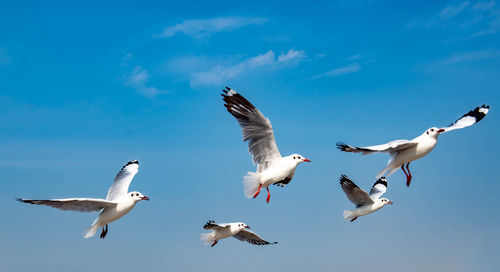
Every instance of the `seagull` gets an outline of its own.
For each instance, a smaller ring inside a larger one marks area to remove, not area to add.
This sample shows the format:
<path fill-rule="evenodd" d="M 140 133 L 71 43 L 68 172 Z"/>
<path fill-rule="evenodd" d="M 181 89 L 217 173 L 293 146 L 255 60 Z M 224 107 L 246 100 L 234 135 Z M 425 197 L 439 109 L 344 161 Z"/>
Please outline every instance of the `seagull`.
<path fill-rule="evenodd" d="M 247 242 L 256 245 L 260 245 L 277 244 L 277 242 L 269 242 L 264 240 L 254 232 L 249 231 L 250 227 L 244 223 L 241 222 L 231 223 L 216 224 L 212 219 L 205 224 L 203 228 L 207 230 L 213 231 L 209 233 L 201 233 L 201 239 L 206 244 L 212 243 L 211 247 L 215 246 L 220 239 L 231 237 L 231 236 L 241 241 Z"/>
<path fill-rule="evenodd" d="M 269 203 L 270 197 L 269 186 L 273 184 L 282 187 L 290 183 L 294 175 L 296 167 L 303 162 L 310 162 L 310 160 L 299 154 L 294 154 L 284 157 L 282 157 L 279 151 L 274 137 L 274 133 L 270 121 L 253 105 L 241 95 L 227 86 L 222 95 L 225 107 L 237 120 L 242 130 L 243 136 L 243 140 L 249 142 L 249 152 L 252 156 L 254 165 L 257 165 L 257 172 L 248 172 L 243 181 L 244 194 L 248 198 L 256 198 L 259 194 L 262 187 L 267 188 L 267 195 L 266 202 Z"/>
<path fill-rule="evenodd" d="M 407 179 L 406 185 L 409 187 L 411 182 L 412 176 L 408 165 L 413 161 L 423 157 L 430 153 L 437 144 L 438 136 L 442 133 L 471 126 L 483 119 L 489 111 L 489 106 L 483 105 L 470 111 L 448 126 L 442 128 L 432 127 L 428 129 L 421 135 L 411 140 L 397 140 L 384 144 L 365 147 L 354 147 L 341 142 L 337 142 L 337 147 L 340 151 L 359 153 L 366 155 L 377 152 L 388 153 L 391 157 L 386 167 L 375 176 L 379 178 L 389 171 L 387 177 L 391 175 L 397 170 L 401 168 L 405 174 Z M 406 162 L 406 172 L 404 167 Z"/>
<path fill-rule="evenodd" d="M 352 222 L 358 218 L 359 216 L 363 216 L 374 212 L 380 209 L 388 204 L 393 204 L 393 202 L 386 198 L 379 198 L 387 191 L 387 182 L 384 176 L 377 180 L 372 187 L 369 194 L 365 191 L 361 189 L 352 181 L 345 175 L 340 176 L 340 184 L 344 192 L 349 200 L 356 205 L 356 210 L 345 210 L 343 213 L 344 219 L 348 220 L 348 218 Z"/>
<path fill-rule="evenodd" d="M 140 200 L 148 200 L 150 199 L 139 192 L 128 192 L 129 185 L 138 171 L 139 163 L 136 159 L 125 164 L 116 176 L 114 181 L 108 191 L 106 199 L 84 198 L 71 198 L 61 199 L 37 200 L 18 198 L 18 201 L 31 204 L 44 205 L 63 210 L 69 210 L 83 212 L 87 212 L 102 211 L 90 227 L 88 227 L 84 237 L 89 238 L 94 236 L 98 228 L 102 227 L 100 238 L 104 238 L 108 231 L 108 224 L 120 218 L 129 212 Z"/>

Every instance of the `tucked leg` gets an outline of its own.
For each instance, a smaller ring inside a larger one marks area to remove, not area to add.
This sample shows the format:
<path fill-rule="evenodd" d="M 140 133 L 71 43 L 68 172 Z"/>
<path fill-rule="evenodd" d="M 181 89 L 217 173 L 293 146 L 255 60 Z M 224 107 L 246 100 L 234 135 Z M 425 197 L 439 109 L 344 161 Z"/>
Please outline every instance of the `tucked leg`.
<path fill-rule="evenodd" d="M 106 235 L 108 231 L 108 226 L 106 223 L 105 228 L 104 226 L 100 235 L 101 240 L 102 239 L 105 238 Z"/>
<path fill-rule="evenodd" d="M 355 221 L 358 217 L 357 216 L 352 219 L 349 221 L 351 222 Z"/>
<path fill-rule="evenodd" d="M 267 195 L 266 202 L 269 203 L 270 197 L 270 192 L 268 188 L 266 188 L 267 190 Z"/>
<path fill-rule="evenodd" d="M 259 184 L 259 187 L 257 191 L 254 195 L 253 197 L 254 199 L 259 195 L 261 188 L 262 184 Z"/>
<path fill-rule="evenodd" d="M 412 179 L 412 176 L 410 171 L 409 166 L 410 163 L 407 163 L 406 166 L 407 172 L 408 170 L 407 183 L 407 187 L 409 187 Z"/>
<path fill-rule="evenodd" d="M 211 247 L 215 246 L 217 244 L 218 240 L 215 240 L 211 245 Z"/>

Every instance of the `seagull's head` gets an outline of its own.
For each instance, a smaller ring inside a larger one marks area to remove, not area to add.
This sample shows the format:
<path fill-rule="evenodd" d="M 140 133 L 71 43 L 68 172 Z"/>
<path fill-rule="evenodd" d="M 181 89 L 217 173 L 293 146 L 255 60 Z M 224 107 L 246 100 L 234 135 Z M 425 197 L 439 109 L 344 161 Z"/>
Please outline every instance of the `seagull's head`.
<path fill-rule="evenodd" d="M 427 129 L 425 133 L 425 134 L 429 136 L 437 139 L 440 133 L 444 132 L 445 131 L 444 129 L 440 129 L 436 127 L 432 127 L 428 129 Z"/>
<path fill-rule="evenodd" d="M 293 154 L 289 156 L 288 157 L 288 158 L 295 162 L 296 162 L 297 165 L 303 162 L 311 162 L 310 160 L 306 158 L 299 154 Z"/>
<path fill-rule="evenodd" d="M 386 198 L 381 198 L 380 200 L 384 206 L 388 204 L 393 205 L 393 202 Z"/>
<path fill-rule="evenodd" d="M 249 226 L 242 222 L 238 222 L 236 223 L 235 223 L 238 229 L 242 230 L 245 229 L 250 229 L 250 226 Z"/>
<path fill-rule="evenodd" d="M 134 191 L 135 192 L 131 192 L 128 194 L 132 199 L 133 201 L 137 202 L 143 200 L 149 200 L 149 197 L 143 195 L 142 193 Z"/>

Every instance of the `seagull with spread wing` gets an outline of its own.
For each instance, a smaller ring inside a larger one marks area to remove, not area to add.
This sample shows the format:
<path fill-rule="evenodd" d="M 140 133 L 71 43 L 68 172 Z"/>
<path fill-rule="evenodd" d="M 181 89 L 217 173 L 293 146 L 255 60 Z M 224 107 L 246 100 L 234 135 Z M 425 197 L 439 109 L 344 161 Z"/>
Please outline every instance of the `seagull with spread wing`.
<path fill-rule="evenodd" d="M 40 205 L 44 205 L 64 210 L 69 210 L 83 212 L 89 212 L 102 211 L 92 225 L 87 229 L 84 237 L 87 238 L 94 236 L 98 228 L 102 226 L 102 232 L 99 238 L 104 238 L 108 231 L 108 224 L 120 218 L 126 214 L 141 200 L 150 200 L 139 192 L 128 192 L 129 185 L 138 171 L 139 163 L 136 159 L 124 165 L 118 174 L 117 174 L 113 183 L 109 189 L 106 199 L 84 198 L 76 198 L 56 199 L 44 200 L 18 199 L 16 200 L 26 203 Z"/>
<path fill-rule="evenodd" d="M 218 224 L 211 220 L 206 223 L 203 228 L 207 230 L 211 230 L 211 233 L 201 233 L 201 240 L 206 244 L 211 243 L 211 248 L 217 244 L 218 240 L 230 237 L 233 237 L 241 241 L 247 242 L 256 245 L 262 245 L 277 244 L 277 242 L 269 242 L 264 240 L 254 232 L 249 231 L 250 227 L 244 223 L 240 222 L 232 223 L 226 223 Z"/>
<path fill-rule="evenodd" d="M 384 176 L 377 180 L 372 187 L 369 193 L 361 189 L 352 181 L 345 175 L 342 175 L 340 179 L 340 184 L 344 192 L 349 200 L 356 205 L 356 210 L 344 210 L 343 215 L 345 220 L 351 219 L 351 222 L 355 220 L 360 216 L 363 216 L 375 212 L 383 207 L 388 204 L 393 204 L 393 202 L 386 198 L 379 198 L 387 191 L 387 182 Z"/>
<path fill-rule="evenodd" d="M 247 198 L 256 198 L 259 194 L 262 187 L 267 188 L 267 195 L 266 202 L 269 203 L 270 197 L 269 186 L 273 184 L 282 187 L 290 183 L 294 175 L 296 167 L 303 162 L 310 162 L 310 160 L 298 154 L 294 154 L 284 157 L 282 157 L 278 149 L 274 136 L 273 129 L 269 120 L 253 105 L 241 95 L 228 87 L 222 93 L 225 108 L 236 118 L 242 130 L 244 141 L 248 141 L 249 148 L 249 153 L 252 155 L 253 163 L 257 165 L 257 172 L 248 172 L 243 181 L 244 193 Z"/>
<path fill-rule="evenodd" d="M 428 129 L 421 135 L 411 140 L 397 140 L 384 144 L 365 147 L 356 147 L 345 144 L 341 142 L 337 142 L 337 148 L 342 151 L 349 152 L 360 153 L 363 155 L 371 154 L 376 152 L 387 153 L 391 156 L 386 168 L 385 168 L 377 174 L 377 178 L 381 177 L 389 170 L 387 177 L 391 175 L 401 167 L 407 178 L 407 186 L 410 186 L 412 176 L 409 167 L 409 163 L 425 156 L 431 152 L 437 144 L 438 136 L 442 133 L 471 126 L 483 119 L 487 114 L 490 106 L 484 105 L 477 107 L 465 114 L 460 118 L 448 126 L 441 128 L 433 127 Z M 406 163 L 406 171 L 404 166 Z"/>

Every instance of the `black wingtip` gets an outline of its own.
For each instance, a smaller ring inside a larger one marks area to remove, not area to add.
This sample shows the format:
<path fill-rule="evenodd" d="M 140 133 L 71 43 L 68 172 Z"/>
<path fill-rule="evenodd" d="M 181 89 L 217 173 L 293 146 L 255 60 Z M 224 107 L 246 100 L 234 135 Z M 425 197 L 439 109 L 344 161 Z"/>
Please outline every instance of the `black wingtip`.
<path fill-rule="evenodd" d="M 342 184 L 347 181 L 349 180 L 348 176 L 347 176 L 344 174 L 343 173 L 340 177 L 340 184 Z"/>
<path fill-rule="evenodd" d="M 374 186 L 378 184 L 381 184 L 385 186 L 386 188 L 387 186 L 387 181 L 385 177 L 382 177 L 380 178 L 375 182 Z"/>
<path fill-rule="evenodd" d="M 204 229 L 208 229 L 209 228 L 216 223 L 215 222 L 214 220 L 210 220 L 208 221 L 207 221 L 203 227 Z"/>
<path fill-rule="evenodd" d="M 348 147 L 349 149 L 349 145 L 346 144 L 342 142 L 338 142 L 336 143 L 337 149 L 338 149 L 345 152 Z"/>
<path fill-rule="evenodd" d="M 139 162 L 137 160 L 133 160 L 128 162 L 122 167 L 122 170 L 126 167 L 130 165 L 135 164 L 139 165 Z"/>

